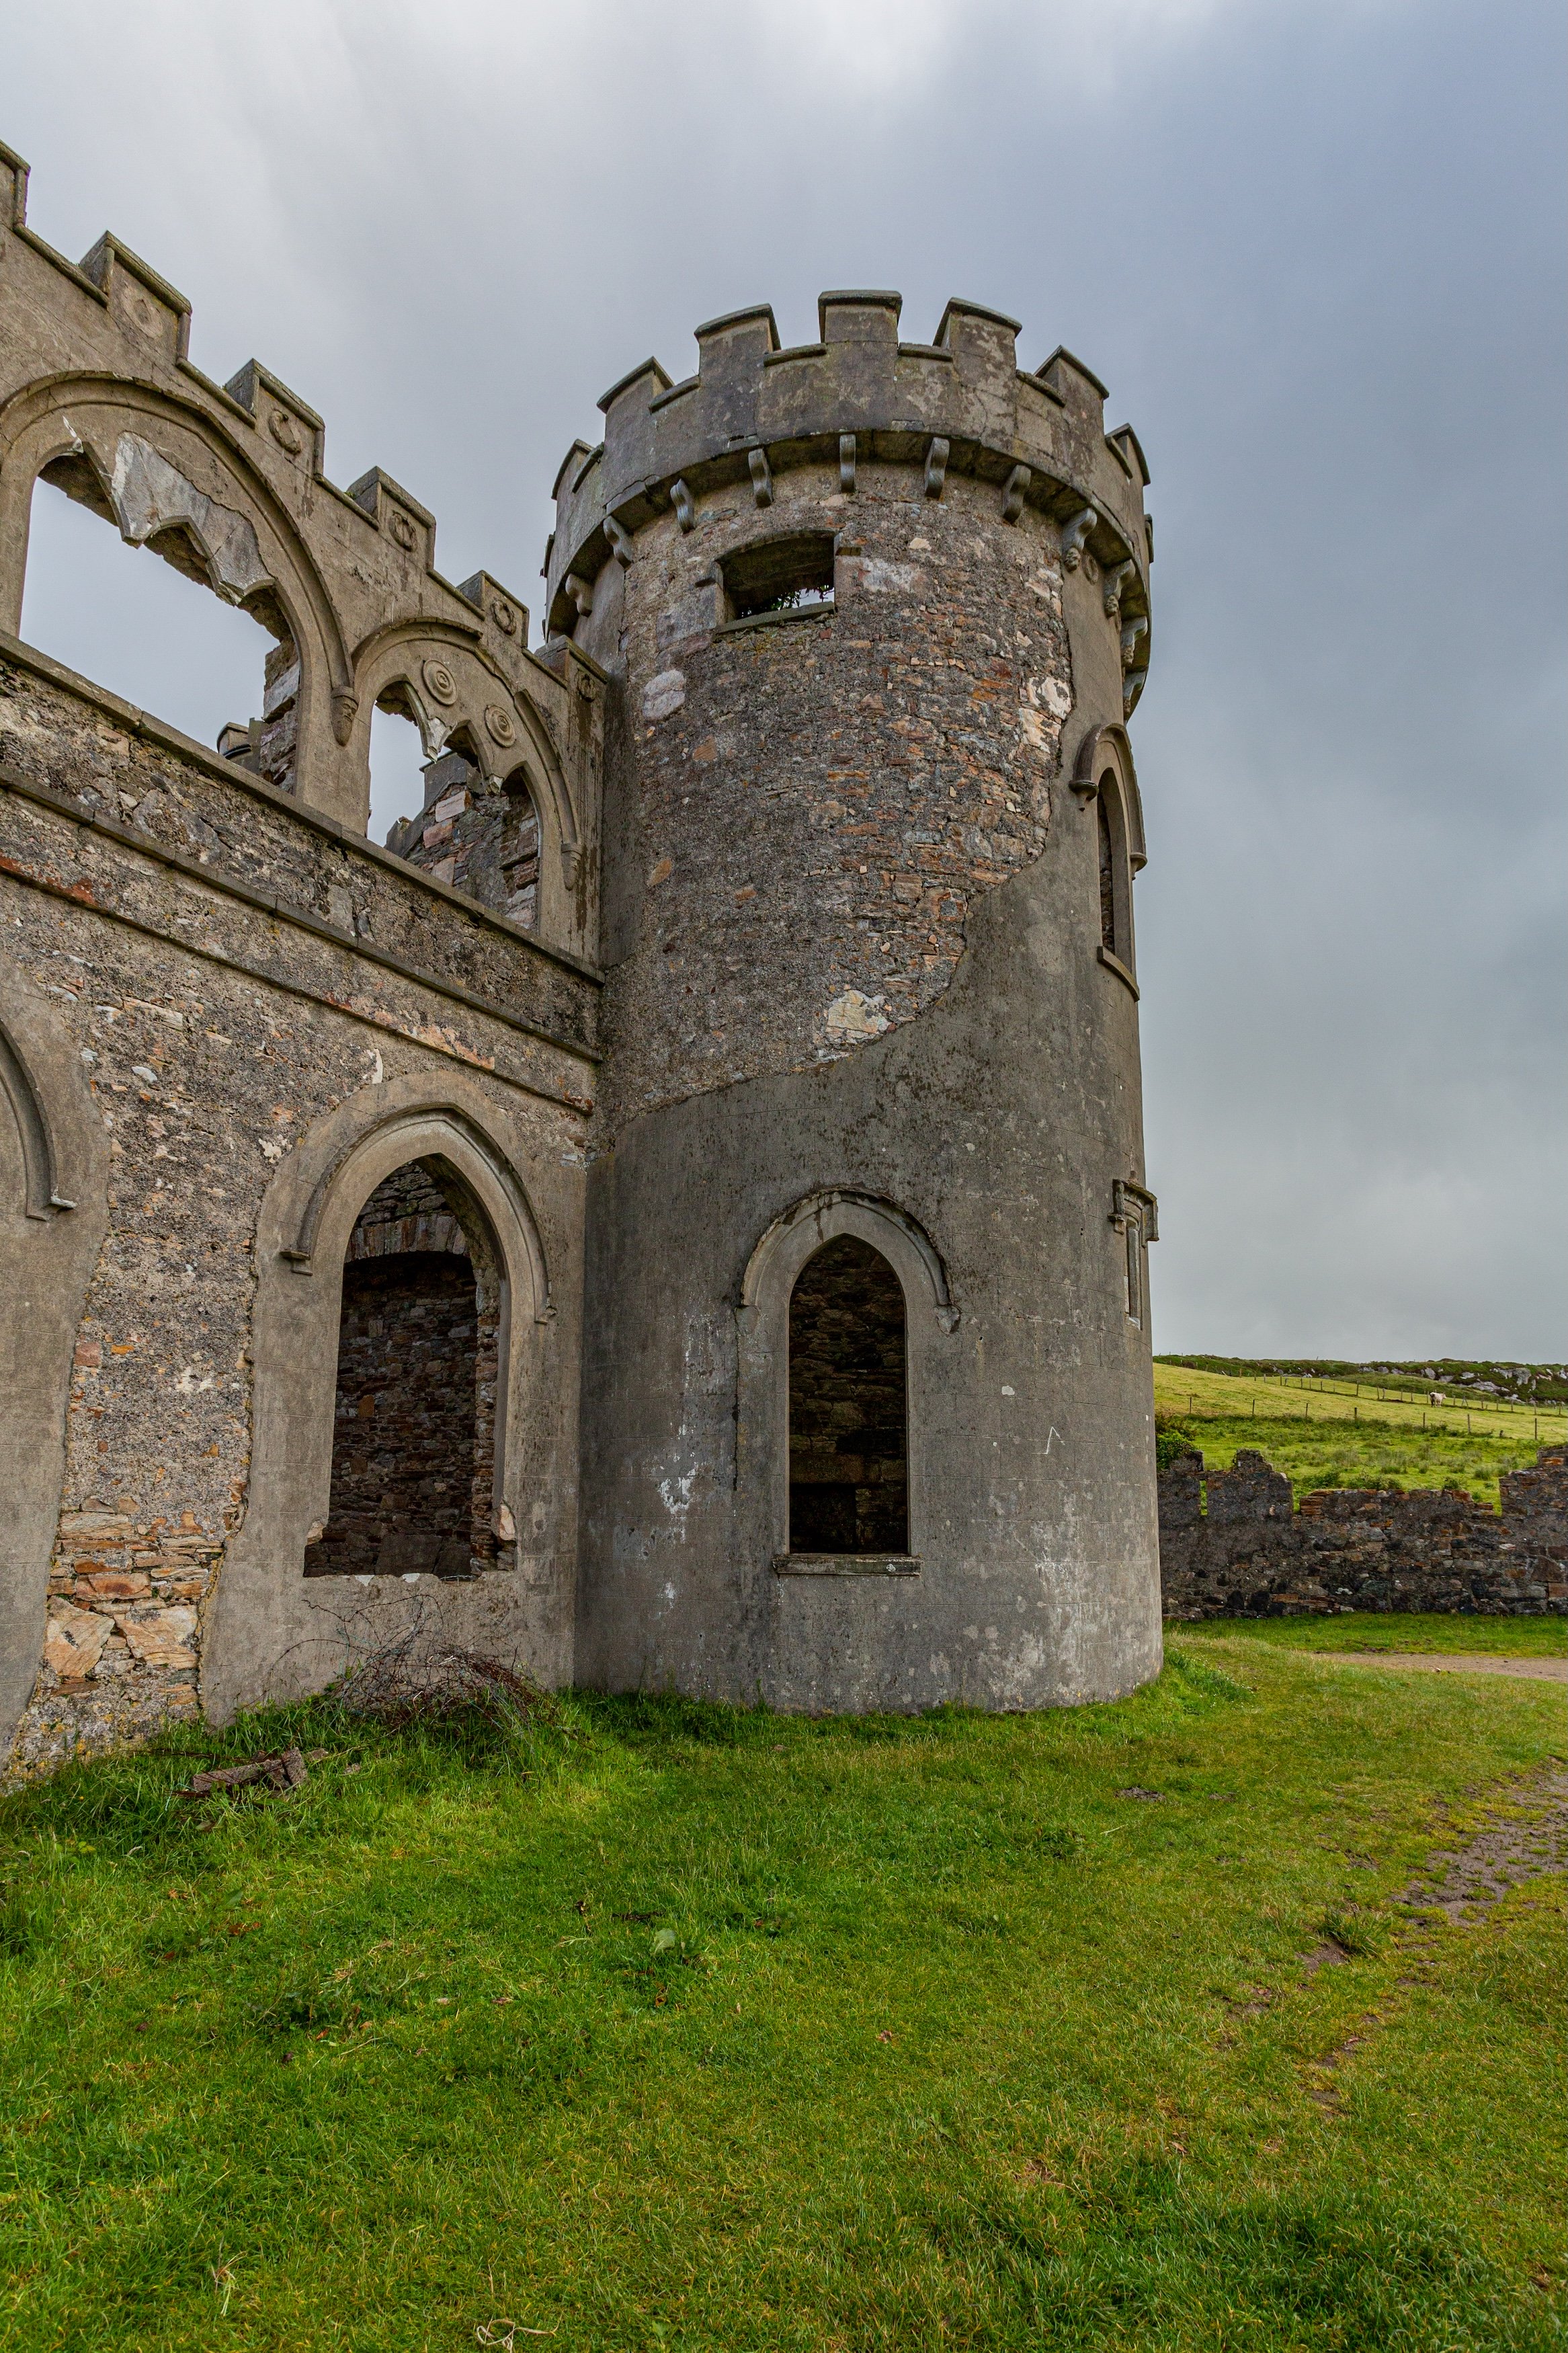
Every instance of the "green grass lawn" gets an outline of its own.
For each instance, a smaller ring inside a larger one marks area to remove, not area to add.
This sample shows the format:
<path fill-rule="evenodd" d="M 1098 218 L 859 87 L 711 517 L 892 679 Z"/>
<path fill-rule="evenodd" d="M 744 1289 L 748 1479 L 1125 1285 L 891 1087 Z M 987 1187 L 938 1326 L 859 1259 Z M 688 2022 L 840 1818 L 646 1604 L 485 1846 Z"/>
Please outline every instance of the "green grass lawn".
<path fill-rule="evenodd" d="M 1336 1651 L 1465 1653 L 1534 1658 L 1568 1656 L 1568 1619 L 1559 1616 L 1524 1617 L 1463 1616 L 1447 1614 L 1345 1612 L 1328 1616 L 1184 1621 L 1168 1630 L 1184 1644 L 1190 1637 L 1256 1639 L 1286 1649 Z"/>
<path fill-rule="evenodd" d="M 35 2348 L 389 2353 L 491 2344 L 715 2353 L 970 2348 L 1147 2348 L 1147 2353 L 1454 2353 L 1562 2344 L 1562 1882 L 1537 1877 L 1465 1926 L 1399 1905 L 1422 1861 L 1521 1790 L 1564 1746 L 1562 1694 L 1550 1685 L 1312 1666 L 1266 1639 L 1184 1630 L 1159 1683 L 1119 1704 L 1026 1716 L 806 1721 L 656 1701 L 569 1702 L 556 1725 L 448 1741 L 359 1727 L 324 1704 L 236 1730 L 231 1758 L 290 1732 L 332 1751 L 292 1797 L 177 1799 L 193 1759 L 143 1756 L 77 1769 L 7 1800 L 0 1820 L 5 1879 L 1 2345 Z"/>

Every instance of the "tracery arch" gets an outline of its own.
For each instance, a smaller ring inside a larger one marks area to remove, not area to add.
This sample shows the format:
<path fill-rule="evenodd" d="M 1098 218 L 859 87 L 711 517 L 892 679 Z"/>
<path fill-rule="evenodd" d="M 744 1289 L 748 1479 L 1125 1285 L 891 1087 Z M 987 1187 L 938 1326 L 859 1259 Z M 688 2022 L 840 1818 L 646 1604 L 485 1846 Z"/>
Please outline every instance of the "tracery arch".
<path fill-rule="evenodd" d="M 80 372 L 36 381 L 0 408 L 0 628 L 19 631 L 34 487 L 43 478 L 104 517 L 132 544 L 148 544 L 226 601 L 240 606 L 299 656 L 299 676 L 294 691 L 299 753 L 292 774 L 316 801 L 331 797 L 337 750 L 351 716 L 353 687 L 346 650 L 325 583 L 287 511 L 234 437 L 225 436 L 201 410 L 132 380 Z"/>

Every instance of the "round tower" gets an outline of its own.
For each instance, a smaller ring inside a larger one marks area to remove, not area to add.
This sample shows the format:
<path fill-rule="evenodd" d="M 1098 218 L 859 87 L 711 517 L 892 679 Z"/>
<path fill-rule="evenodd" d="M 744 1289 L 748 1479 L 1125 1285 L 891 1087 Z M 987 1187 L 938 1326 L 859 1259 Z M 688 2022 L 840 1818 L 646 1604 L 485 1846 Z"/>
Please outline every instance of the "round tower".
<path fill-rule="evenodd" d="M 1144 852 L 1126 727 L 1149 649 L 1147 475 L 1131 427 L 1105 432 L 1101 385 L 1063 350 L 1030 374 L 1016 367 L 1014 321 L 951 301 L 931 345 L 900 342 L 898 295 L 858 290 L 822 296 L 818 343 L 782 350 L 769 308 L 731 314 L 698 330 L 699 373 L 677 385 L 651 360 L 604 396 L 605 442 L 568 453 L 547 565 L 549 628 L 596 661 L 607 680 L 599 919 L 608 1018 L 589 1210 L 577 1673 L 584 1683 L 689 1691 L 805 1710 L 1034 1705 L 1122 1694 L 1158 1670 L 1161 1644 L 1146 1256 L 1155 1206 L 1144 1185 L 1131 881 Z"/>

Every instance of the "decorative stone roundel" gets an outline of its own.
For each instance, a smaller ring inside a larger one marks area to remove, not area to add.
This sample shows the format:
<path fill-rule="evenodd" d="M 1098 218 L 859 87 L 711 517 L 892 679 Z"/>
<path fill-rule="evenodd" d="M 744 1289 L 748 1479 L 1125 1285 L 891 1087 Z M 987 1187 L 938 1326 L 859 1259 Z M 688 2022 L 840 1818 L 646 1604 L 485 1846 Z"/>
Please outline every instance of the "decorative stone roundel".
<path fill-rule="evenodd" d="M 426 661 L 422 667 L 423 682 L 433 699 L 441 705 L 450 707 L 458 700 L 458 687 L 453 673 L 445 663 L 433 659 Z"/>
<path fill-rule="evenodd" d="M 400 511 L 393 510 L 390 519 L 390 529 L 392 537 L 400 547 L 406 551 L 412 551 L 415 545 L 416 538 L 415 527 L 410 518 Z"/>
<path fill-rule="evenodd" d="M 268 420 L 269 429 L 275 441 L 289 455 L 298 455 L 303 445 L 303 438 L 297 421 L 287 410 L 278 407 L 273 409 Z"/>
<path fill-rule="evenodd" d="M 516 724 L 510 712 L 498 703 L 485 708 L 484 720 L 488 732 L 498 745 L 508 747 L 515 743 L 517 735 Z"/>
<path fill-rule="evenodd" d="M 518 627 L 518 617 L 516 609 L 506 598 L 497 597 L 492 601 L 490 608 L 491 617 L 497 628 L 509 637 L 515 634 Z"/>

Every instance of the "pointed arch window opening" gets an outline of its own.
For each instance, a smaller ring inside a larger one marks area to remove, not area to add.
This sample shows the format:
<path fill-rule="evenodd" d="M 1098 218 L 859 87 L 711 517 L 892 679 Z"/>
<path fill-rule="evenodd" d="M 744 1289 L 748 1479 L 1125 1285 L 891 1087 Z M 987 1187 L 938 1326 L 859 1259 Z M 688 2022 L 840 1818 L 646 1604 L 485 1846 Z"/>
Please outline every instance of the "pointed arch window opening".
<path fill-rule="evenodd" d="M 83 455 L 67 455 L 42 468 L 32 488 L 20 634 L 25 640 L 101 686 L 147 710 L 284 791 L 295 789 L 301 657 L 282 603 L 269 581 L 240 596 L 216 586 L 212 563 L 187 528 L 176 522 L 137 540 L 126 536 L 93 464 Z M 205 601 L 188 596 L 168 578 L 163 565 L 206 593 Z M 261 633 L 266 645 L 228 616 L 233 612 Z M 162 559 L 162 565 L 131 562 L 149 553 Z M 227 715 L 249 704 L 254 716 Z"/>
<path fill-rule="evenodd" d="M 445 1578 L 471 1578 L 496 1566 L 497 1399 L 499 1396 L 501 1291 L 500 1258 L 486 1219 L 463 1187 L 437 1163 L 414 1160 L 384 1179 L 363 1207 L 345 1248 L 334 1416 L 331 1500 L 327 1522 L 305 1552 L 305 1576 L 430 1574 Z"/>
<path fill-rule="evenodd" d="M 907 1556 L 910 1551 L 907 1314 L 902 1284 L 892 1266 L 873 1246 L 851 1235 L 840 1235 L 814 1252 L 798 1273 L 790 1298 L 788 1336 L 788 1552 L 793 1556 Z"/>
<path fill-rule="evenodd" d="M 424 769 L 424 806 L 421 815 L 392 828 L 386 845 L 434 876 L 533 933 L 540 928 L 542 829 L 538 795 L 528 766 L 521 763 L 503 779 L 487 778 L 467 729 L 458 729 L 440 756 Z"/>

